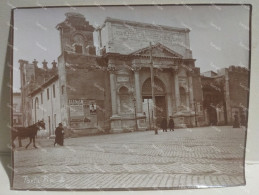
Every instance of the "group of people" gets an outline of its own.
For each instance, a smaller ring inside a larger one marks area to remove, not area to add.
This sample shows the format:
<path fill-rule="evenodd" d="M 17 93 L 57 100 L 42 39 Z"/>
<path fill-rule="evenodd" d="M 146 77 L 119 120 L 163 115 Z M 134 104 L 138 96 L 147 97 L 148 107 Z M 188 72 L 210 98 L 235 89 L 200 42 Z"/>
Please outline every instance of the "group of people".
<path fill-rule="evenodd" d="M 160 127 L 163 131 L 163 132 L 167 132 L 167 128 L 171 129 L 170 130 L 170 131 L 174 131 L 174 121 L 172 117 L 170 117 L 168 125 L 167 126 L 167 122 L 166 118 L 162 118 L 161 122 Z"/>

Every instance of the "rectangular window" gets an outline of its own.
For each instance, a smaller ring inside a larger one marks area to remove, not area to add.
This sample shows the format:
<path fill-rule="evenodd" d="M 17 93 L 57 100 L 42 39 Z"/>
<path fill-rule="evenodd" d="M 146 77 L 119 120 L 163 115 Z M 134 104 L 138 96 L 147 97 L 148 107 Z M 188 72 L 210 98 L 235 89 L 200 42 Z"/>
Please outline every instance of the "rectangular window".
<path fill-rule="evenodd" d="M 48 120 L 49 128 L 49 132 L 51 129 L 51 125 L 50 116 L 48 116 Z"/>
<path fill-rule="evenodd" d="M 43 93 L 41 91 L 41 104 L 43 104 Z"/>
<path fill-rule="evenodd" d="M 62 85 L 62 96 L 64 93 L 65 88 L 64 85 Z"/>
<path fill-rule="evenodd" d="M 53 96 L 55 99 L 55 84 L 53 84 Z"/>
<path fill-rule="evenodd" d="M 54 114 L 54 128 L 58 127 L 56 125 L 56 114 Z"/>
<path fill-rule="evenodd" d="M 49 101 L 49 87 L 47 90 L 47 98 Z"/>

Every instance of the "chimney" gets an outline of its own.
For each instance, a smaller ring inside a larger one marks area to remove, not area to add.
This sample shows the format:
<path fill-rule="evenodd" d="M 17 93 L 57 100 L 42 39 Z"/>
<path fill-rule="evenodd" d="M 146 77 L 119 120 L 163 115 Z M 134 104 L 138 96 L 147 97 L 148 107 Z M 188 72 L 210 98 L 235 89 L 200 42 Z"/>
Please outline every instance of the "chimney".
<path fill-rule="evenodd" d="M 49 63 L 45 61 L 47 60 L 44 59 L 43 63 L 42 61 L 43 67 L 44 70 L 48 70 L 47 64 Z"/>
<path fill-rule="evenodd" d="M 53 60 L 52 65 L 52 69 L 56 69 L 57 68 L 56 64 L 57 66 L 57 62 L 54 61 L 56 60 Z"/>

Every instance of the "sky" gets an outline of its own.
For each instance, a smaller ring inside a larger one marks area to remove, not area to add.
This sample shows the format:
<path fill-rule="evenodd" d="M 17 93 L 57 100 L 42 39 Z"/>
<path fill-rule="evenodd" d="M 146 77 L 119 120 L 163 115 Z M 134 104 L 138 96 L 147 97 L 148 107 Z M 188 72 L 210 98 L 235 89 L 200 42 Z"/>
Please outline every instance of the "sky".
<path fill-rule="evenodd" d="M 106 17 L 109 17 L 134 21 L 175 27 L 190 28 L 190 46 L 193 54 L 193 58 L 196 59 L 195 65 L 200 68 L 202 72 L 211 70 L 216 72 L 220 68 L 228 67 L 231 65 L 248 67 L 249 59 L 249 7 L 243 5 L 233 6 L 220 6 L 216 5 L 206 6 L 197 6 L 184 5 L 180 6 L 114 6 L 104 7 L 100 6 L 92 7 L 81 7 L 49 8 L 17 9 L 14 13 L 14 56 L 13 63 L 14 69 L 13 74 L 13 91 L 20 91 L 19 58 L 31 62 L 35 59 L 39 62 L 37 66 L 41 67 L 45 58 L 50 67 L 52 60 L 56 60 L 61 53 L 59 32 L 55 26 L 65 20 L 65 13 L 70 12 L 74 12 L 83 14 L 90 24 L 96 27 L 102 25 Z"/>

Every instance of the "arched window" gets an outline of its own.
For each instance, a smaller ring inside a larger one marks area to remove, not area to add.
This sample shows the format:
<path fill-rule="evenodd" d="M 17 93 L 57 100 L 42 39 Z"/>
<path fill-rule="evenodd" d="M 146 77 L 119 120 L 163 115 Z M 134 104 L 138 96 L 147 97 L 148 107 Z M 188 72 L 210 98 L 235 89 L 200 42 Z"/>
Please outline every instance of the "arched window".
<path fill-rule="evenodd" d="M 182 87 L 180 87 L 180 94 L 181 106 L 186 106 L 186 93 L 184 88 Z"/>
<path fill-rule="evenodd" d="M 83 49 L 85 40 L 83 35 L 81 34 L 75 34 L 72 39 L 73 39 L 74 45 L 73 43 L 74 47 L 74 51 L 77 53 L 81 54 L 83 53 Z"/>

